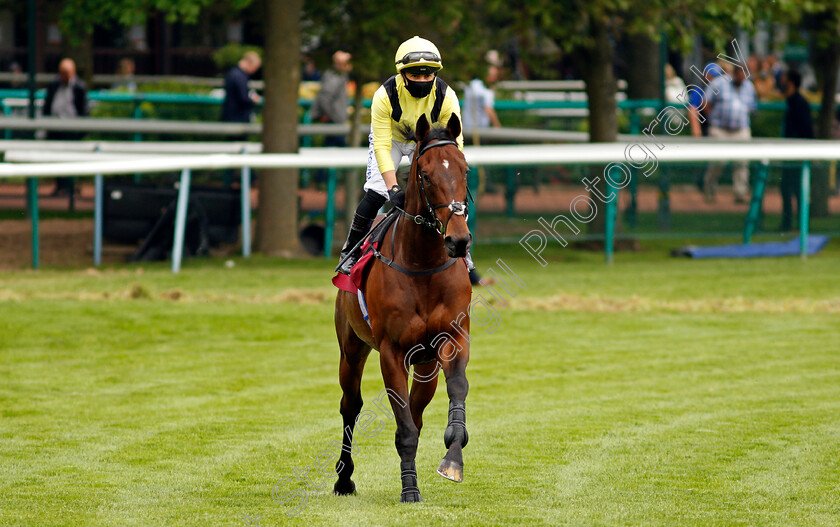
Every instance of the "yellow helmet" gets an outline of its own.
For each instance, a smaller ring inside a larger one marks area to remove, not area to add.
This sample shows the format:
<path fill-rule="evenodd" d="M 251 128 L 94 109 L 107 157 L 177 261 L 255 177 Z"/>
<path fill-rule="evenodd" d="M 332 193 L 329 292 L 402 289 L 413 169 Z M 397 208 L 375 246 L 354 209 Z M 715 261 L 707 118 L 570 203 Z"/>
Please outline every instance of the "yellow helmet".
<path fill-rule="evenodd" d="M 415 36 L 400 45 L 395 55 L 395 60 L 396 70 L 398 73 L 407 68 L 422 67 L 428 68 L 431 72 L 439 70 L 443 68 L 442 62 L 438 48 L 431 41 Z"/>

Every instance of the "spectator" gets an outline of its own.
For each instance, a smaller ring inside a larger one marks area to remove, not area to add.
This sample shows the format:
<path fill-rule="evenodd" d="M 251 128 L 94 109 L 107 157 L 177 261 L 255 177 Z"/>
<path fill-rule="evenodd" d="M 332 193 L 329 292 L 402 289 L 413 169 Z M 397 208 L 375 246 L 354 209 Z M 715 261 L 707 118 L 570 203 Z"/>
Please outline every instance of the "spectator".
<path fill-rule="evenodd" d="M 695 89 L 688 92 L 690 110 L 687 112 L 690 125 L 690 129 L 692 137 L 703 137 L 708 136 L 709 120 L 707 115 L 703 115 L 700 109 L 703 105 L 705 100 L 703 93 Z M 704 77 L 708 83 L 724 73 L 722 68 L 714 62 L 709 62 L 704 69 Z M 704 174 L 700 173 L 695 177 L 695 184 L 700 192 L 704 192 Z"/>
<path fill-rule="evenodd" d="M 781 94 L 776 88 L 776 83 L 772 69 L 772 61 L 766 58 L 761 62 L 760 69 L 750 72 L 755 74 L 755 80 L 754 82 L 757 95 L 760 100 L 767 100 L 778 99 Z"/>
<path fill-rule="evenodd" d="M 751 76 L 752 75 L 756 75 L 761 68 L 762 62 L 757 55 L 750 55 L 747 60 L 747 68 Z"/>
<path fill-rule="evenodd" d="M 76 75 L 76 65 L 72 59 L 64 58 L 59 65 L 59 78 L 48 85 L 46 92 L 42 114 L 59 118 L 71 118 L 84 117 L 88 115 L 88 106 L 87 91 L 84 84 Z M 74 180 L 70 177 L 56 178 L 56 187 L 51 195 L 56 196 L 62 194 L 72 195 L 74 188 Z M 84 135 L 79 132 L 54 131 L 48 133 L 47 138 L 51 140 L 80 140 Z"/>
<path fill-rule="evenodd" d="M 464 94 L 464 107 L 462 115 L 464 129 L 468 130 L 476 128 L 502 127 L 494 108 L 494 101 L 495 97 L 492 88 L 499 79 L 499 68 L 493 64 L 487 68 L 486 80 L 489 87 L 479 78 L 475 78 L 466 86 Z"/>
<path fill-rule="evenodd" d="M 836 139 L 840 139 L 840 106 L 838 106 L 835 114 L 832 129 L 832 137 Z M 840 186 L 837 187 L 840 188 Z"/>
<path fill-rule="evenodd" d="M 311 116 L 314 122 L 344 124 L 348 121 L 349 98 L 347 92 L 347 84 L 349 80 L 349 72 L 352 71 L 351 54 L 340 50 L 333 53 L 333 67 L 325 72 L 322 77 L 320 90 L 311 109 Z M 326 136 L 325 146 L 334 146 L 343 147 L 347 146 L 345 135 Z"/>
<path fill-rule="evenodd" d="M 783 131 L 783 138 L 800 138 L 813 139 L 814 135 L 810 105 L 800 92 L 802 77 L 798 71 L 790 70 L 785 74 L 786 94 L 786 110 Z M 781 184 L 781 190 L 783 209 L 780 230 L 785 231 L 791 230 L 793 223 L 793 197 L 797 202 L 797 211 L 801 205 L 800 182 L 801 162 L 788 162 L 783 164 Z"/>
<path fill-rule="evenodd" d="M 247 123 L 251 122 L 254 108 L 262 100 L 256 93 L 249 91 L 248 82 L 250 78 L 261 66 L 261 60 L 257 52 L 249 51 L 243 55 L 238 64 L 229 70 L 225 77 L 224 85 L 225 95 L 222 107 L 221 120 L 225 122 L 234 122 Z"/>
<path fill-rule="evenodd" d="M 302 61 L 303 59 L 303 65 L 302 69 L 301 80 L 305 82 L 316 82 L 321 80 L 321 73 L 317 69 L 315 64 L 311 57 L 307 55 L 304 55 Z"/>
<path fill-rule="evenodd" d="M 776 85 L 776 90 L 781 93 L 785 92 L 786 88 L 784 84 L 784 76 L 785 66 L 777 61 L 776 57 L 771 52 L 765 59 L 769 67 L 769 70 L 771 75 L 775 81 Z"/>
<path fill-rule="evenodd" d="M 750 115 L 757 107 L 755 89 L 752 83 L 746 77 L 746 73 L 740 66 L 732 71 L 731 78 L 723 75 L 716 78 L 705 91 L 706 107 L 710 120 L 709 136 L 730 141 L 746 141 L 751 140 Z M 738 161 L 733 172 L 733 189 L 736 203 L 748 203 L 749 179 L 748 165 L 746 161 Z M 707 201 L 714 202 L 717 181 L 723 168 L 723 164 L 713 163 L 708 166 L 704 178 L 704 191 Z"/>
<path fill-rule="evenodd" d="M 697 137 L 708 136 L 709 120 L 705 115 L 701 123 L 699 109 L 705 100 L 703 94 L 693 89 L 689 94 L 689 104 L 694 110 L 688 112 L 692 136 Z M 717 77 L 724 73 L 723 69 L 716 63 L 708 63 L 704 69 L 706 81 L 710 82 Z M 701 182 L 701 191 L 702 189 L 702 180 Z"/>
<path fill-rule="evenodd" d="M 461 117 L 464 129 L 468 131 L 472 129 L 473 143 L 479 145 L 478 129 L 490 127 L 502 127 L 495 110 L 495 96 L 492 88 L 498 82 L 500 75 L 500 61 L 497 50 L 490 50 L 485 57 L 489 64 L 487 71 L 486 80 L 489 87 L 479 78 L 475 78 L 465 87 L 464 100 L 464 106 Z M 474 285 L 488 285 L 494 283 L 493 278 L 488 278 L 483 281 L 480 275 L 473 266 L 469 271 L 470 282 Z M 486 180 L 483 167 L 479 167 L 479 179 Z"/>
<path fill-rule="evenodd" d="M 117 71 L 117 75 L 121 78 L 112 85 L 112 89 L 128 91 L 133 93 L 137 91 L 137 85 L 134 78 L 135 68 L 135 63 L 133 59 L 128 57 L 120 59 Z"/>
<path fill-rule="evenodd" d="M 498 68 L 502 68 L 503 64 L 502 58 L 498 50 L 492 49 L 486 52 L 484 57 L 486 61 L 489 65 Z"/>
<path fill-rule="evenodd" d="M 686 87 L 684 81 L 679 77 L 671 64 L 666 63 L 664 70 L 665 72 L 665 97 L 667 102 L 672 103 L 676 103 L 680 102 L 678 98 L 679 95 L 684 93 Z"/>
<path fill-rule="evenodd" d="M 14 61 L 9 65 L 9 73 L 11 73 L 12 77 L 5 87 L 12 89 L 22 89 L 26 87 L 26 76 L 23 72 L 21 65 L 18 62 Z"/>

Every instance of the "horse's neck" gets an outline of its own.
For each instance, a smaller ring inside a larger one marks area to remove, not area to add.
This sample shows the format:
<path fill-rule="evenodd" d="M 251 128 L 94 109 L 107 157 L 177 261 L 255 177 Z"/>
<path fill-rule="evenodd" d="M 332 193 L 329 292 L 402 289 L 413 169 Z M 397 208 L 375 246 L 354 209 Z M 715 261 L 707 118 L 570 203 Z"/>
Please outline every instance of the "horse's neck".
<path fill-rule="evenodd" d="M 402 217 L 397 227 L 394 254 L 395 261 L 409 268 L 420 269 L 432 268 L 442 264 L 448 259 L 443 242 L 443 236 L 426 226 L 418 224 L 407 217 Z M 413 185 L 408 185 L 406 191 L 406 212 L 416 216 L 427 212 L 420 203 L 417 188 Z"/>

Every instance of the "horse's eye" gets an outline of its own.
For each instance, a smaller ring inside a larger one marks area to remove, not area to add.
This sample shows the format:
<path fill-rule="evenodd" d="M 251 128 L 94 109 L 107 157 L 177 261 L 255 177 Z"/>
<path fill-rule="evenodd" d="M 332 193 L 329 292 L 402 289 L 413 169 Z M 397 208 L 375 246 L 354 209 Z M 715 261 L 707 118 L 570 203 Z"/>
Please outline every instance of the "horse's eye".
<path fill-rule="evenodd" d="M 421 176 L 425 181 L 426 183 L 430 183 L 431 185 L 431 181 L 427 173 L 423 172 L 421 172 Z"/>

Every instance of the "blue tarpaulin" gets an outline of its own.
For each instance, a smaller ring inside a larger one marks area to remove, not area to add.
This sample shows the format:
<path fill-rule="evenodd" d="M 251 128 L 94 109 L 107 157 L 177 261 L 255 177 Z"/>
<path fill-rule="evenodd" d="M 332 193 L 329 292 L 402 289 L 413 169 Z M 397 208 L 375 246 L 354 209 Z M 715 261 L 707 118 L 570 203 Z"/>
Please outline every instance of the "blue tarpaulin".
<path fill-rule="evenodd" d="M 711 246 L 688 246 L 672 252 L 676 256 L 687 256 L 693 258 L 738 258 L 771 257 L 796 255 L 800 254 L 800 240 L 798 237 L 784 242 L 774 242 Z M 807 239 L 807 255 L 813 255 L 820 251 L 829 241 L 829 236 L 809 235 Z"/>

